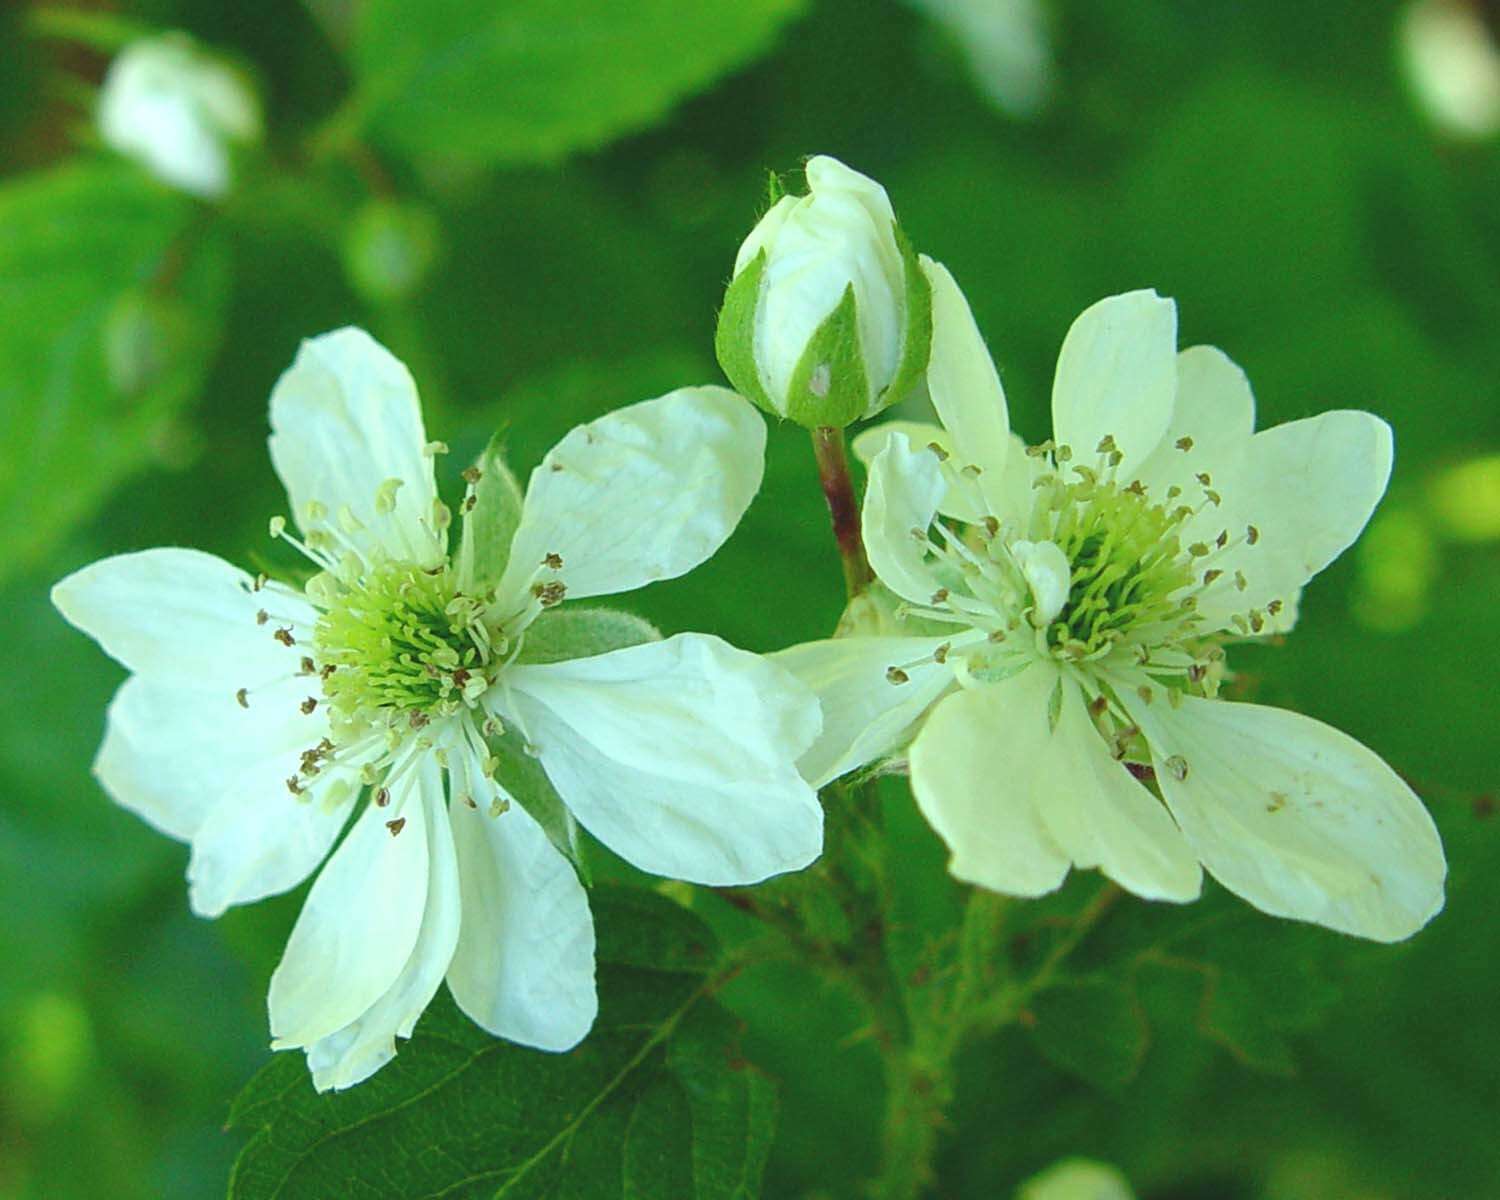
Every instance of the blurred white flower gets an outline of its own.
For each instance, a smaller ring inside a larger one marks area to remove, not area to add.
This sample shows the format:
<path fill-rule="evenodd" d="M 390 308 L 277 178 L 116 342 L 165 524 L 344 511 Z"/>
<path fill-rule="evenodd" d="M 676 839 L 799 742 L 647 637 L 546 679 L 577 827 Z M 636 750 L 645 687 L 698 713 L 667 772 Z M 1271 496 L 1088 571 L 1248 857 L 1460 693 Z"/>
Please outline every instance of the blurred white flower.
<path fill-rule="evenodd" d="M 66 578 L 52 592 L 57 608 L 132 672 L 113 700 L 95 772 L 117 801 L 193 848 L 188 871 L 192 908 L 205 917 L 294 887 L 318 868 L 364 794 L 369 800 L 316 879 L 269 988 L 273 1046 L 305 1049 L 318 1088 L 352 1086 L 389 1061 L 445 978 L 459 1006 L 486 1030 L 522 1044 L 563 1051 L 586 1034 L 596 1013 L 593 930 L 583 886 L 511 780 L 535 787 L 542 771 L 568 812 L 641 870 L 712 885 L 745 884 L 806 865 L 821 849 L 821 807 L 793 764 L 819 730 L 816 700 L 783 670 L 712 637 L 689 633 L 573 658 L 556 653 L 560 600 L 618 593 L 685 573 L 711 555 L 732 531 L 761 482 L 765 425 L 744 402 L 721 388 L 688 388 L 620 410 L 570 432 L 534 471 L 523 500 L 501 464 L 470 473 L 461 548 L 449 556 L 447 526 L 415 388 L 407 369 L 362 331 L 344 330 L 308 341 L 272 393 L 270 454 L 299 520 L 301 541 L 277 518 L 271 525 L 318 568 L 304 588 L 251 575 L 192 549 L 155 549 L 102 560 Z"/>
<path fill-rule="evenodd" d="M 928 388 L 944 428 L 896 422 L 861 434 L 855 450 L 871 462 L 863 529 L 871 565 L 922 636 L 842 638 L 796 647 L 777 656 L 822 696 L 825 730 L 802 767 L 819 784 L 897 747 L 917 728 L 908 757 L 915 800 L 950 849 L 954 875 L 1000 892 L 1035 896 L 1059 887 L 1071 867 L 1094 867 L 1143 897 L 1186 902 L 1199 894 L 1201 862 L 1222 884 L 1265 911 L 1384 941 L 1408 937 L 1442 907 L 1445 866 L 1441 843 L 1423 804 L 1382 760 L 1349 737 L 1297 713 L 1217 699 L 1227 644 L 1291 629 L 1302 587 L 1356 539 L 1385 490 L 1393 454 L 1388 426 L 1366 412 L 1336 411 L 1255 433 L 1252 392 L 1241 370 L 1211 346 L 1176 351 L 1176 306 L 1148 290 L 1094 304 L 1072 325 L 1061 350 L 1051 399 L 1056 440 L 1028 450 L 1009 430 L 1004 391 L 964 298 L 945 268 L 924 259 L 932 284 L 934 324 Z"/>
<path fill-rule="evenodd" d="M 907 0 L 947 31 L 963 52 L 976 85 L 1003 112 L 1015 118 L 1031 118 L 1043 110 L 1054 95 L 1056 76 L 1048 19 L 1040 0 Z"/>
<path fill-rule="evenodd" d="M 1067 1159 L 1056 1164 L 1023 1183 L 1016 1195 L 1016 1200 L 1134 1200 L 1134 1194 L 1124 1176 L 1114 1167 L 1084 1159 Z"/>
<path fill-rule="evenodd" d="M 224 195 L 233 180 L 233 149 L 259 141 L 262 132 L 260 107 L 253 87 L 240 71 L 205 50 L 185 34 L 173 32 L 130 43 L 111 64 L 101 90 L 98 113 L 99 131 L 106 145 L 138 161 L 167 184 L 207 199 Z"/>
<path fill-rule="evenodd" d="M 722 367 L 738 389 L 765 410 L 807 426 L 842 426 L 872 415 L 898 399 L 917 380 L 926 360 L 928 325 L 926 286 L 913 253 L 903 244 L 887 194 L 879 184 L 830 157 L 817 155 L 806 164 L 807 196 L 781 196 L 740 246 L 715 342 Z"/>
<path fill-rule="evenodd" d="M 1500 48 L 1490 25 L 1469 0 L 1417 0 L 1406 8 L 1399 27 L 1400 50 L 1405 69 L 1417 98 L 1429 117 L 1442 131 L 1454 137 L 1482 139 L 1500 132 Z"/>

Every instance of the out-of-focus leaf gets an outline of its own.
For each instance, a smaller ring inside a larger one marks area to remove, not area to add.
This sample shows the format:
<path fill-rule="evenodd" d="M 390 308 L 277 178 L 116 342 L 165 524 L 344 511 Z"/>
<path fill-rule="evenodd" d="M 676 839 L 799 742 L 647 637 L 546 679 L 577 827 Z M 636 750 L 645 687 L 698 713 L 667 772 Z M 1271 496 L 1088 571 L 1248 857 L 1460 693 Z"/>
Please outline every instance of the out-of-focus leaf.
<path fill-rule="evenodd" d="M 314 1094 L 299 1056 L 281 1056 L 255 1078 L 233 1106 L 232 1124 L 254 1131 L 230 1181 L 231 1200 L 322 1198 L 335 1195 L 406 1200 L 417 1197 L 679 1197 L 701 1200 L 751 1200 L 757 1193 L 775 1123 L 774 1085 L 739 1058 L 737 1024 L 708 997 L 719 962 L 712 934 L 695 916 L 650 893 L 602 888 L 593 896 L 599 936 L 601 1016 L 581 1047 L 562 1056 L 528 1049 L 494 1039 L 467 1020 L 446 997 L 432 1006 L 394 1062 L 361 1086 L 340 1094 Z"/>
<path fill-rule="evenodd" d="M 196 224 L 192 203 L 161 189 L 131 167 L 73 166 L 19 180 L 0 191 L 0 352 L 0 428 L 15 451 L 0 457 L 0 508 L 8 516 L 0 533 L 0 575 L 32 558 L 65 528 L 88 515 L 119 480 L 148 462 L 158 449 L 171 416 L 195 395 L 216 345 L 228 280 L 223 248 Z"/>
<path fill-rule="evenodd" d="M 653 123 L 680 99 L 699 90 L 769 47 L 775 32 L 801 9 L 801 0 L 639 0 L 625 5 L 611 0 L 432 0 L 416 11 L 398 0 L 372 0 L 361 13 L 354 46 L 358 111 L 383 140 L 408 155 L 478 163 L 511 164 L 552 161 Z"/>
<path fill-rule="evenodd" d="M 1028 1024 L 1039 1050 L 1055 1065 L 1102 1088 L 1118 1088 L 1129 1082 L 1138 1071 L 1147 1049 L 1147 1028 L 1144 1014 L 1132 988 L 1115 980 L 1099 979 L 1072 982 L 1044 990 L 1031 1006 Z"/>

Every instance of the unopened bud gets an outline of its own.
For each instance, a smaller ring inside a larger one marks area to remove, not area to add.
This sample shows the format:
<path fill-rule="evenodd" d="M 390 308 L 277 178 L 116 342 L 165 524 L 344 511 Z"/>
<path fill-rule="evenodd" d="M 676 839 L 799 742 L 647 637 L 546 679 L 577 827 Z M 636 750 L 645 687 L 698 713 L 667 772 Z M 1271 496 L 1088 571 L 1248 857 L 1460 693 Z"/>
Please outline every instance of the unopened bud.
<path fill-rule="evenodd" d="M 809 195 L 780 197 L 741 246 L 718 325 L 716 348 L 721 365 L 735 387 L 764 410 L 808 427 L 843 426 L 875 414 L 903 397 L 925 372 L 931 337 L 930 287 L 914 253 L 898 227 L 883 187 L 832 158 L 819 155 L 806 164 Z"/>

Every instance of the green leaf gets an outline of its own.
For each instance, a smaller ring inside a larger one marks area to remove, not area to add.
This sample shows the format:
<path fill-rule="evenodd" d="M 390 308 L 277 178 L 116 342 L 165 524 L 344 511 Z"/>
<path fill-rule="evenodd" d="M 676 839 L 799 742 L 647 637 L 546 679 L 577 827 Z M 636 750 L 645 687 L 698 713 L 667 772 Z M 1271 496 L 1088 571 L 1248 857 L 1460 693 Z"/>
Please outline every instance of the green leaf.
<path fill-rule="evenodd" d="M 843 428 L 864 415 L 870 402 L 869 387 L 861 346 L 855 293 L 852 283 L 847 286 L 839 303 L 809 339 L 788 386 L 787 417 L 806 427 L 829 426 Z"/>
<path fill-rule="evenodd" d="M 223 247 L 194 222 L 195 205 L 160 188 L 130 166 L 71 166 L 20 179 L 0 191 L 0 312 L 0 426 L 18 452 L 0 456 L 0 507 L 7 517 L 0 535 L 0 574 L 32 559 L 61 532 L 90 514 L 114 486 L 160 453 L 175 414 L 197 394 L 216 346 L 229 282 Z"/>
<path fill-rule="evenodd" d="M 544 611 L 526 631 L 524 647 L 517 661 L 525 663 L 548 663 L 592 656 L 661 639 L 661 634 L 652 624 L 633 614 L 608 608 L 568 608 Z"/>
<path fill-rule="evenodd" d="M 738 392 L 771 415 L 782 416 L 764 387 L 754 360 L 755 311 L 759 300 L 761 279 L 767 262 L 767 253 L 763 248 L 733 279 L 727 288 L 715 331 L 715 351 L 722 370 Z"/>
<path fill-rule="evenodd" d="M 503 457 L 500 432 L 496 432 L 470 470 L 478 473 L 470 485 L 474 503 L 462 516 L 463 524 L 459 554 L 460 574 L 476 592 L 484 592 L 498 584 L 507 564 L 513 535 L 520 522 L 524 501 L 523 489 Z"/>
<path fill-rule="evenodd" d="M 601 1010 L 593 1032 L 576 1050 L 558 1056 L 492 1038 L 462 1015 L 444 994 L 427 1012 L 392 1064 L 353 1090 L 319 1096 L 312 1090 L 301 1056 L 280 1055 L 251 1081 L 232 1108 L 230 1124 L 252 1134 L 230 1178 L 229 1200 L 319 1200 L 336 1195 L 381 1200 L 571 1197 L 686 1197 L 695 1200 L 750 1200 L 757 1195 L 776 1120 L 775 1085 L 739 1057 L 737 1024 L 710 998 L 722 970 L 712 935 L 697 917 L 652 893 L 605 887 L 595 893 Z"/>
<path fill-rule="evenodd" d="M 802 0 L 704 0 L 686 5 L 676 0 L 641 0 L 625 5 L 612 0 L 428 0 L 417 19 L 403 0 L 370 0 L 357 26 L 353 57 L 358 84 L 353 111 L 385 144 L 406 154 L 481 164 L 547 163 L 653 124 L 675 104 L 767 50 L 781 27 L 802 9 Z"/>
<path fill-rule="evenodd" d="M 1146 1020 L 1132 988 L 1108 979 L 1070 981 L 1042 991 L 1030 1007 L 1030 1030 L 1040 1052 L 1057 1066 L 1104 1089 L 1120 1088 L 1136 1076 L 1146 1053 L 1148 1038 Z"/>

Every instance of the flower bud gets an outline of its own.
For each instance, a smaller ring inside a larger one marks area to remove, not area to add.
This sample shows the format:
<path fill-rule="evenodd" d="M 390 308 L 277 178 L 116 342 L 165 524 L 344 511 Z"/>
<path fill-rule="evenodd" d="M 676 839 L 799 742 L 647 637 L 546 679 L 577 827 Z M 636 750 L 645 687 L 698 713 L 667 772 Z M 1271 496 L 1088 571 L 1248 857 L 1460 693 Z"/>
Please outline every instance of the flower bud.
<path fill-rule="evenodd" d="M 907 393 L 926 368 L 931 332 L 930 289 L 914 253 L 896 223 L 887 195 L 880 185 L 829 157 L 817 156 L 806 164 L 809 195 L 780 197 L 741 246 L 719 321 L 715 344 L 721 366 L 739 391 L 765 410 L 808 427 L 843 426 L 874 415 Z"/>
<path fill-rule="evenodd" d="M 227 192 L 233 177 L 232 150 L 258 142 L 262 132 L 260 105 L 246 76 L 235 67 L 204 50 L 184 33 L 169 33 L 133 42 L 112 62 L 102 87 L 98 113 L 99 132 L 106 145 L 139 162 L 164 183 L 204 198 L 216 198 Z"/>

